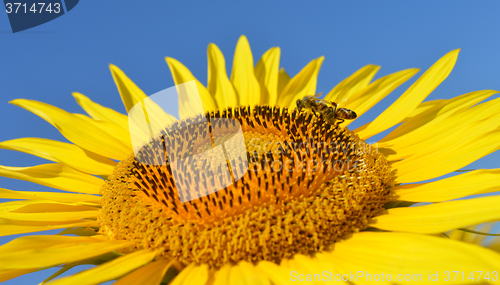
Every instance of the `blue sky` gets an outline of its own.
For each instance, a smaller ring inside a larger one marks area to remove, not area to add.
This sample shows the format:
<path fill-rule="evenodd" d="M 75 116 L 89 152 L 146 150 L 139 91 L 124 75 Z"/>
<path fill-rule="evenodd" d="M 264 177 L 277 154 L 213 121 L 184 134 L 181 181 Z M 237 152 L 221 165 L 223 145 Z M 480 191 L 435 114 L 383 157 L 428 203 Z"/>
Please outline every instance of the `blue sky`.
<path fill-rule="evenodd" d="M 65 15 L 45 24 L 13 35 L 5 12 L 0 13 L 0 141 L 22 137 L 38 137 L 65 140 L 52 126 L 36 116 L 7 102 L 17 98 L 26 98 L 46 102 L 73 112 L 83 112 L 70 94 L 77 91 L 106 106 L 125 112 L 107 65 L 113 63 L 119 67 L 149 95 L 174 85 L 164 57 L 169 56 L 177 59 L 187 66 L 200 81 L 205 84 L 207 71 L 206 47 L 213 41 L 225 54 L 228 70 L 231 70 L 234 48 L 240 35 L 247 35 L 256 61 L 269 47 L 281 46 L 281 65 L 293 76 L 311 60 L 322 55 L 326 58 L 320 72 L 317 91 L 327 92 L 338 82 L 362 66 L 370 63 L 383 66 L 377 77 L 415 66 L 424 70 L 446 53 L 457 48 L 462 49 L 454 70 L 445 82 L 430 95 L 427 100 L 451 98 L 471 91 L 483 89 L 500 89 L 500 38 L 498 34 L 500 1 L 324 1 L 306 2 L 274 1 L 220 2 L 216 5 L 208 1 L 201 1 L 184 4 L 180 1 L 133 1 L 81 1 L 74 9 Z M 29 166 L 46 162 L 41 159 L 12 151 L 0 150 L 0 165 Z M 358 126 L 371 120 L 399 96 L 410 85 L 406 83 L 352 126 Z M 17 190 L 43 190 L 41 186 L 0 177 L 0 187 Z M 499 167 L 500 153 L 496 152 L 466 168 L 495 168 Z M 48 273 L 36 273 L 4 284 L 31 284 L 41 280 Z M 0 238 L 0 244 L 11 239 Z"/>

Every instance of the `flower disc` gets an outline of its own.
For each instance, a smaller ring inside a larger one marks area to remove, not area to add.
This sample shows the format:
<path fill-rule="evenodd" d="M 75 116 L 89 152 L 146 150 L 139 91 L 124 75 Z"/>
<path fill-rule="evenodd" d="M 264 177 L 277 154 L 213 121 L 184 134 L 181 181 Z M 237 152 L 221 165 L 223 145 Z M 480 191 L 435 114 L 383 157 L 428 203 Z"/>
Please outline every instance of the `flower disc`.
<path fill-rule="evenodd" d="M 119 163 L 102 189 L 101 233 L 112 239 L 135 241 L 136 247 L 156 249 L 163 257 L 175 259 L 185 264 L 204 263 L 214 268 L 242 260 L 253 262 L 264 260 L 277 262 L 298 253 L 309 254 L 323 250 L 346 234 L 359 231 L 367 227 L 368 219 L 380 213 L 388 199 L 389 189 L 394 184 L 394 176 L 385 158 L 348 129 L 328 123 L 321 117 L 302 112 L 290 112 L 285 108 L 258 106 L 253 108 L 243 107 L 208 113 L 204 117 L 192 118 L 174 123 L 133 156 Z M 222 158 L 229 170 L 225 172 L 210 165 Z M 240 143 L 244 143 L 243 155 L 238 155 L 241 150 Z M 223 152 L 210 151 L 217 149 Z"/>

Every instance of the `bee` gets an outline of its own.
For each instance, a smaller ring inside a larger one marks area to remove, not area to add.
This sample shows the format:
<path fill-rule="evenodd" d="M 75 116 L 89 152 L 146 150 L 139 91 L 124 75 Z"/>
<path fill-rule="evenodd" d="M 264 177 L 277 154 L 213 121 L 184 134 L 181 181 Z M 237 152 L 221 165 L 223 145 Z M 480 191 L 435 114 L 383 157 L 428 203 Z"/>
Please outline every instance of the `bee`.
<path fill-rule="evenodd" d="M 356 119 L 357 115 L 354 111 L 344 108 L 339 108 L 337 104 L 338 103 L 332 102 L 329 103 L 333 105 L 325 109 L 323 109 L 321 113 L 326 121 L 331 124 L 335 124 L 338 119 L 337 125 L 342 123 L 346 120 L 351 120 Z"/>
<path fill-rule="evenodd" d="M 323 116 L 324 119 L 331 124 L 335 124 L 338 119 L 337 125 L 347 120 L 351 120 L 356 118 L 357 114 L 353 111 L 346 108 L 340 108 L 337 103 L 317 98 L 323 93 L 319 93 L 312 96 L 306 96 L 302 99 L 296 100 L 297 109 L 299 112 L 303 109 L 308 109 L 312 111 L 315 115 L 319 117 L 317 114 L 318 113 Z"/>
<path fill-rule="evenodd" d="M 324 108 L 323 104 L 319 104 L 317 103 L 324 101 L 318 98 L 322 93 L 322 92 L 318 93 L 318 94 L 310 96 L 306 96 L 302 99 L 299 99 L 296 101 L 297 109 L 299 112 L 303 109 L 309 110 L 313 112 L 317 117 L 316 113 L 320 113 L 320 111 Z"/>

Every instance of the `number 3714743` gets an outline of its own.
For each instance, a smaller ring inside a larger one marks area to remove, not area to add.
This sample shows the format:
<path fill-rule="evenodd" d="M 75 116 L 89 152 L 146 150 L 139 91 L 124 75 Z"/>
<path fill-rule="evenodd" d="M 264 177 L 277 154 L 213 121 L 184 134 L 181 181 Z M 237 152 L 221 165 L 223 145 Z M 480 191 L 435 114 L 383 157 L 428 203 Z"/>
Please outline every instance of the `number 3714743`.
<path fill-rule="evenodd" d="M 467 279 L 473 281 L 498 281 L 498 271 L 473 271 L 469 272 L 459 271 L 445 271 L 444 274 L 444 281 L 464 281 Z"/>
<path fill-rule="evenodd" d="M 10 14 L 11 13 L 56 13 L 56 14 L 61 12 L 61 4 L 59 3 L 34 3 L 30 6 L 29 4 L 25 3 L 6 3 L 6 12 Z"/>

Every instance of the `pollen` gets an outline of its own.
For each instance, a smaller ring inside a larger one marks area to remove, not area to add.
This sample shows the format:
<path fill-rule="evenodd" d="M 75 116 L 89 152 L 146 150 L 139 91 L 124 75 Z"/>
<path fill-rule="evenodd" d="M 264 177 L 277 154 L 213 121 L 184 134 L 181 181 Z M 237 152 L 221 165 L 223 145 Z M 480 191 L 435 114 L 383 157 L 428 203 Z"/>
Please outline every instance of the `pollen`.
<path fill-rule="evenodd" d="M 157 251 L 162 257 L 176 260 L 186 265 L 192 263 L 207 264 L 212 268 L 219 268 L 226 264 L 244 260 L 251 262 L 265 260 L 277 263 L 298 253 L 312 255 L 327 248 L 347 234 L 367 229 L 369 219 L 379 214 L 388 200 L 389 188 L 393 186 L 395 176 L 385 158 L 371 145 L 366 143 L 348 129 L 325 121 L 321 116 L 269 106 L 242 107 L 207 113 L 203 116 L 179 121 L 168 127 L 135 154 L 120 162 L 102 188 L 102 209 L 98 220 L 101 226 L 100 233 L 111 239 L 134 241 L 137 248 L 147 248 Z"/>

